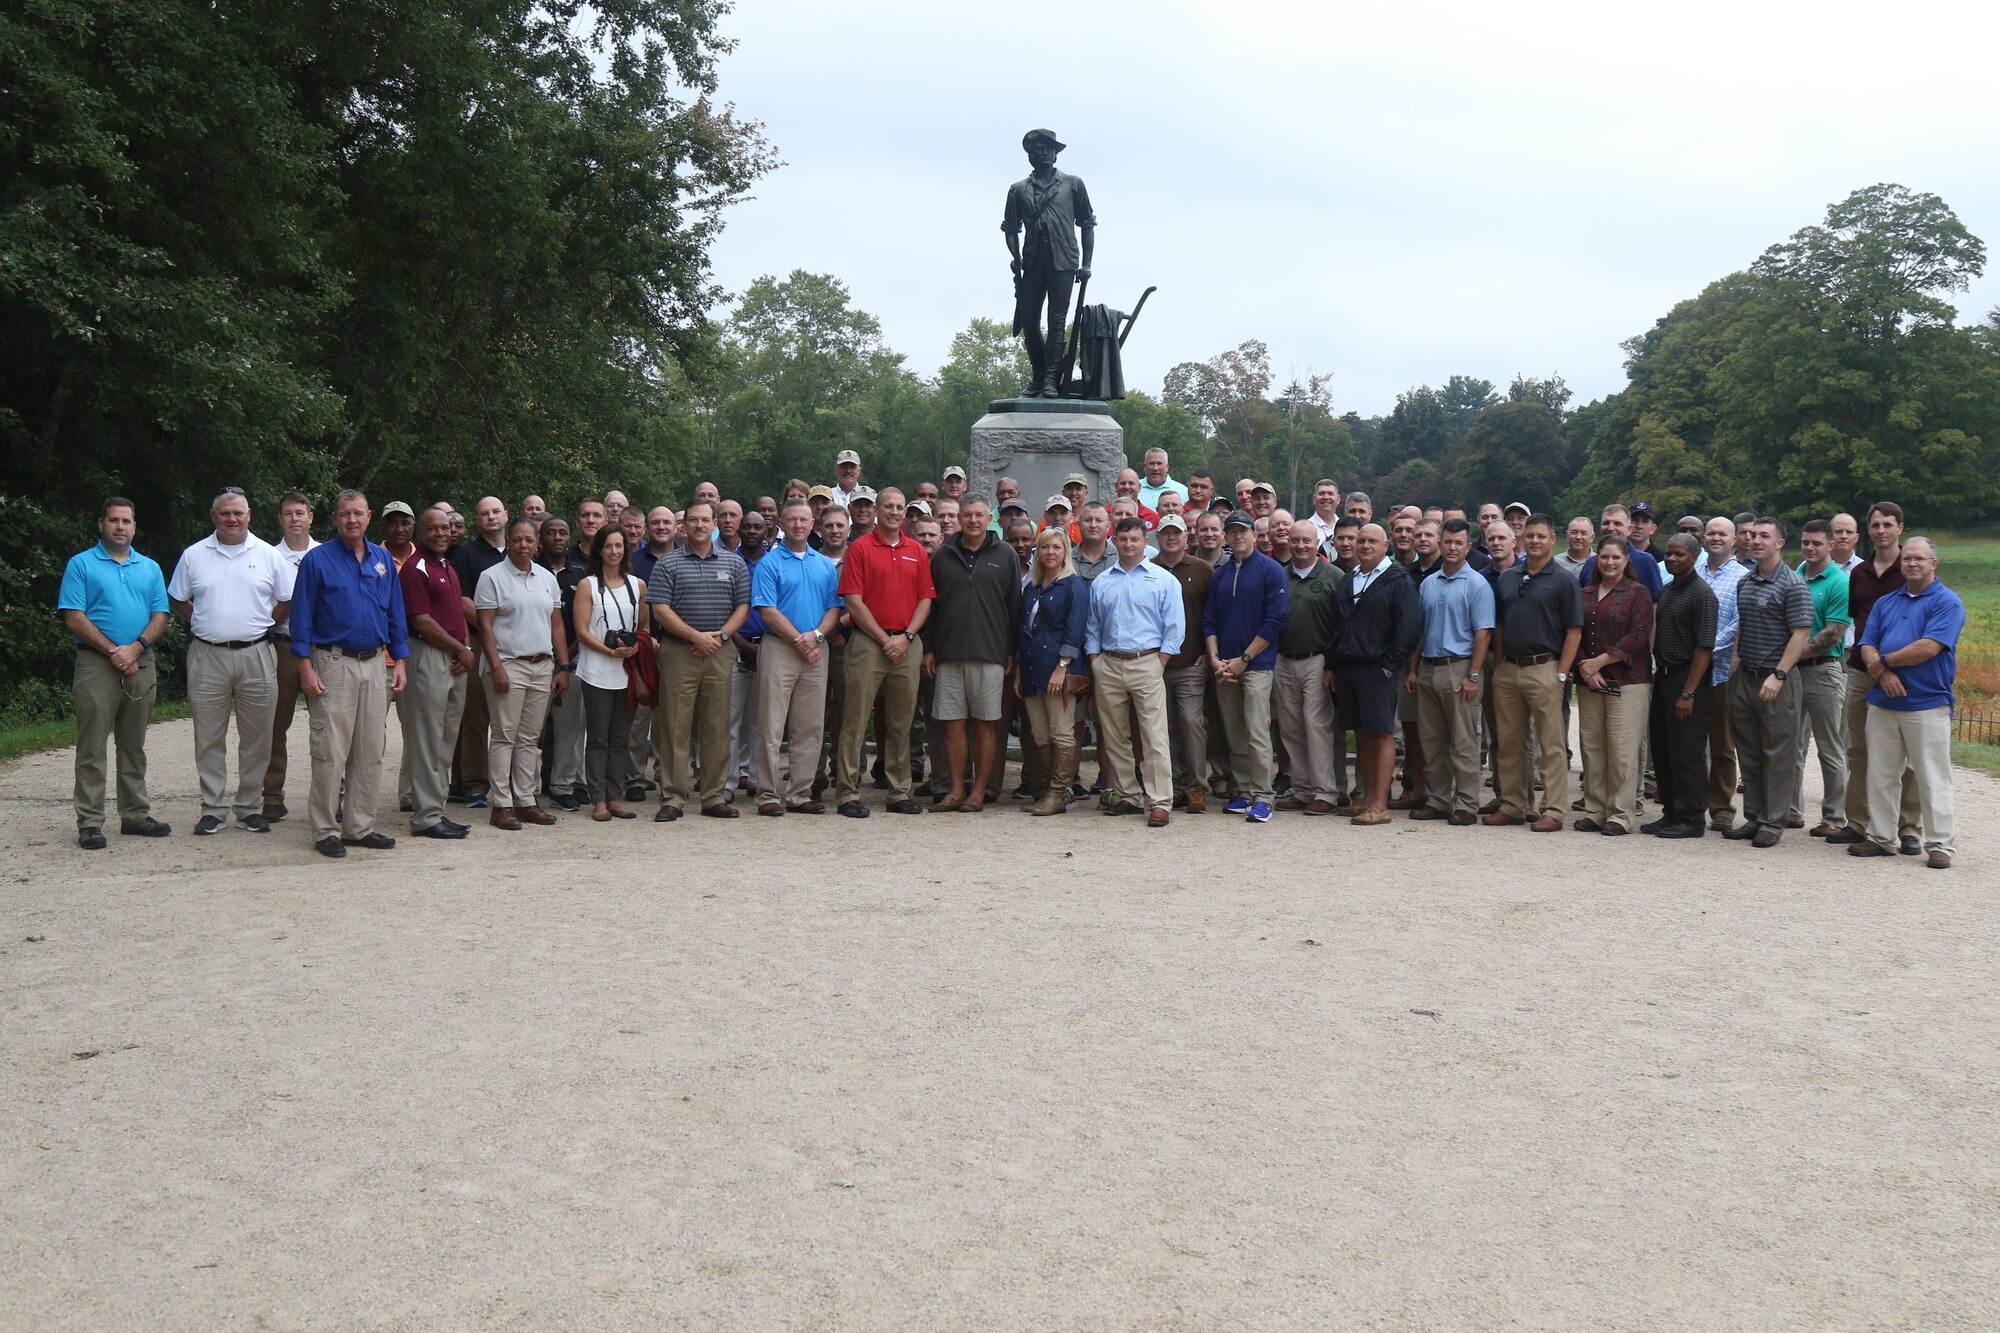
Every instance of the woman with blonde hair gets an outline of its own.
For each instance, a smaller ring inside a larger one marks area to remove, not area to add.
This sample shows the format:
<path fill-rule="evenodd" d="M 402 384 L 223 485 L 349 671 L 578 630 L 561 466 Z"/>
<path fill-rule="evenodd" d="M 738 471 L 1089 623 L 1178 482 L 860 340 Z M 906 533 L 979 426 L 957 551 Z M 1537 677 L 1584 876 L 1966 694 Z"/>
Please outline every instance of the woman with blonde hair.
<path fill-rule="evenodd" d="M 1080 756 L 1073 728 L 1073 696 L 1088 686 L 1087 667 L 1082 654 L 1089 603 L 1088 583 L 1075 571 L 1068 534 L 1057 525 L 1042 531 L 1036 539 L 1028 585 L 1024 590 L 1016 655 L 1016 692 L 1026 708 L 1033 739 L 1040 750 L 1048 786 L 1029 813 L 1038 816 L 1064 814 Z"/>

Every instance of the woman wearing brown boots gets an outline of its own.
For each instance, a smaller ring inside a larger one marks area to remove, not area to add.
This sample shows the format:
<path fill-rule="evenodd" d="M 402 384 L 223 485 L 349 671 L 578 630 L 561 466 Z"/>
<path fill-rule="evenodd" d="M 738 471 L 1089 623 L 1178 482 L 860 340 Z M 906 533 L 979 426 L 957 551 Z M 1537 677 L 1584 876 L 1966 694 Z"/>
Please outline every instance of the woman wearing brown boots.
<path fill-rule="evenodd" d="M 1028 813 L 1039 817 L 1065 813 L 1079 758 L 1074 731 L 1074 696 L 1088 688 L 1087 668 L 1082 653 L 1088 609 L 1088 583 L 1074 569 L 1068 535 L 1060 526 L 1046 529 L 1037 537 L 1029 580 L 1023 592 L 1015 688 L 1026 708 L 1033 741 L 1040 749 L 1048 787 Z"/>

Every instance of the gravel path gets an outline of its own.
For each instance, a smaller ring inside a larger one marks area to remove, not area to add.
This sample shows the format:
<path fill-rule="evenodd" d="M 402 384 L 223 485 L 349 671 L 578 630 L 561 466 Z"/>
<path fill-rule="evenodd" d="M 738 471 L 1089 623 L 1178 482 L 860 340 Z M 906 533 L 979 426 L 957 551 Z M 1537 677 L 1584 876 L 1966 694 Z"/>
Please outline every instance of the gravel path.
<path fill-rule="evenodd" d="M 2000 924 L 1992 836 L 2000 783 L 1960 773 L 1961 865 L 1939 874 L 1906 857 L 1862 864 L 1795 833 L 1768 854 L 1712 837 L 1692 843 L 1280 817 L 1262 829 L 1214 813 L 1150 833 L 1135 819 L 950 816 L 562 824 L 321 861 L 296 815 L 272 835 L 195 839 L 190 725 L 155 728 L 154 791 L 177 836 L 84 854 L 73 846 L 66 753 L 0 768 L 0 1325 L 9 1328 L 1217 1328 L 1221 1327 L 1990 1328 L 2000 1325 Z"/>

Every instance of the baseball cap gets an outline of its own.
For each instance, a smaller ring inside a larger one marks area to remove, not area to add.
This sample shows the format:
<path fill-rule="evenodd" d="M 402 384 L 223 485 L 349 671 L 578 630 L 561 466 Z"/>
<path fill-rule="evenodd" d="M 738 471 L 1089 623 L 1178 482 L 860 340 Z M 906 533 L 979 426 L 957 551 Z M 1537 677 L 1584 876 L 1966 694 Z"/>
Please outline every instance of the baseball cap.
<path fill-rule="evenodd" d="M 850 503 L 862 502 L 875 503 L 877 496 L 876 491 L 872 488 L 864 486 L 859 486 L 850 498 Z"/>
<path fill-rule="evenodd" d="M 1064 488 L 1070 485 L 1081 485 L 1089 488 L 1090 480 L 1088 476 L 1080 472 L 1072 472 L 1066 476 L 1063 483 Z"/>
<path fill-rule="evenodd" d="M 1268 492 L 1275 495 L 1276 493 L 1274 485 L 1268 481 L 1258 481 L 1253 484 L 1252 489 L 1253 493 L 1260 491 Z"/>
<path fill-rule="evenodd" d="M 1532 509 L 1526 503 L 1517 501 L 1507 503 L 1502 514 L 1511 513 L 1517 510 L 1525 514 L 1532 514 Z"/>
<path fill-rule="evenodd" d="M 929 503 L 921 499 L 916 499 L 909 502 L 907 509 L 912 512 L 920 513 L 929 516 L 932 511 Z"/>
<path fill-rule="evenodd" d="M 1641 500 L 1630 506 L 1628 513 L 1633 517 L 1644 516 L 1648 518 L 1653 518 L 1654 514 L 1648 502 Z"/>
<path fill-rule="evenodd" d="M 823 485 L 816 485 L 809 488 L 808 499 L 816 497 L 831 500 L 834 494 L 830 487 Z"/>
<path fill-rule="evenodd" d="M 1010 510 L 1018 511 L 1024 514 L 1028 512 L 1024 503 L 1017 497 L 1011 497 L 999 505 L 999 512 L 1004 514 Z"/>
<path fill-rule="evenodd" d="M 853 464 L 859 466 L 861 462 L 858 452 L 849 449 L 840 451 L 836 456 L 835 462 L 837 466 L 843 464 Z"/>
<path fill-rule="evenodd" d="M 410 505 L 399 500 L 389 502 L 383 506 L 382 515 L 385 519 L 392 515 L 401 515 L 406 517 L 415 518 L 414 512 Z"/>
<path fill-rule="evenodd" d="M 1240 528 L 1255 530 L 1256 519 L 1245 510 L 1233 510 L 1226 518 L 1224 522 L 1225 529 Z"/>
<path fill-rule="evenodd" d="M 946 467 L 943 471 L 942 476 L 946 478 L 956 477 L 962 480 L 966 479 L 967 475 L 965 469 L 956 465 Z"/>
<path fill-rule="evenodd" d="M 1176 530 L 1183 532 L 1187 531 L 1187 525 L 1180 515 L 1169 513 L 1161 517 L 1156 526 L 1155 531 Z"/>
<path fill-rule="evenodd" d="M 1060 494 L 1056 494 L 1049 497 L 1044 506 L 1045 510 L 1060 508 L 1065 511 L 1069 511 L 1071 506 L 1068 500 Z"/>

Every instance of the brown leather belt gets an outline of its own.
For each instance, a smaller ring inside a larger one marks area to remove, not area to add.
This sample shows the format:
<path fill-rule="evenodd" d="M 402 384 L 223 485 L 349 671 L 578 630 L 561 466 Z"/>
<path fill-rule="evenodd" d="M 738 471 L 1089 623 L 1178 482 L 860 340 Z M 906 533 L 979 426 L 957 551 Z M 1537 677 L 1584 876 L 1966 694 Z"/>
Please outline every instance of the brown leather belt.
<path fill-rule="evenodd" d="M 1158 646 L 1148 649 L 1131 651 L 1108 649 L 1102 649 L 1102 655 L 1123 660 L 1134 660 L 1145 657 L 1159 654 L 1161 650 Z"/>
<path fill-rule="evenodd" d="M 1517 667 L 1528 667 L 1556 661 L 1559 654 L 1551 653 L 1541 653 L 1524 656 L 1507 656 L 1504 660 L 1508 663 Z"/>
<path fill-rule="evenodd" d="M 544 652 L 530 655 L 523 655 L 507 660 L 513 660 L 533 664 L 537 664 L 552 659 L 552 653 Z"/>

